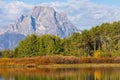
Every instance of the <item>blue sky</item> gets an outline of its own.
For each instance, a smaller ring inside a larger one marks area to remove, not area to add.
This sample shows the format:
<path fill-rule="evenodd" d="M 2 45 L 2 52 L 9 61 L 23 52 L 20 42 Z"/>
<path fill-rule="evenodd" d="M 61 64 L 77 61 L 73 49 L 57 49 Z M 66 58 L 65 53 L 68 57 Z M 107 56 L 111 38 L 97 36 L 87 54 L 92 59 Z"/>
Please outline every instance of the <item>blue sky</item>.
<path fill-rule="evenodd" d="M 20 0 L 18 1 L 22 1 L 26 3 L 33 4 L 43 3 L 48 2 L 52 2 L 57 1 L 62 2 L 67 0 Z"/>
<path fill-rule="evenodd" d="M 26 2 L 24 3 L 31 4 L 36 4 L 49 2 L 56 2 L 54 1 L 61 2 L 65 2 L 67 0 L 17 0 L 19 1 Z M 10 2 L 12 0 L 3 0 L 6 1 Z M 16 0 L 14 0 L 14 1 L 15 1 Z"/>
<path fill-rule="evenodd" d="M 21 16 L 19 15 L 26 14 L 30 11 L 33 7 L 37 5 L 37 6 L 46 5 L 54 8 L 57 12 L 61 13 L 61 12 L 66 14 L 69 20 L 77 27 L 81 29 L 88 29 L 92 27 L 93 26 L 99 25 L 105 22 L 109 22 L 120 21 L 120 0 L 0 0 L 0 27 L 2 27 L 6 25 L 12 24 Z"/>
<path fill-rule="evenodd" d="M 105 5 L 114 5 L 114 6 L 120 6 L 120 0 L 89 0 L 90 1 L 98 4 L 105 4 Z M 55 1 L 58 1 L 58 2 L 66 2 L 67 0 L 18 0 L 18 1 L 22 1 L 22 2 L 28 3 L 28 4 L 39 4 L 39 3 L 46 3 L 46 2 L 55 2 Z M 12 0 L 3 0 L 3 1 L 6 1 L 9 2 L 12 1 Z M 16 1 L 16 0 L 13 0 L 13 1 Z M 80 1 L 80 0 L 77 0 Z M 69 0 L 68 1 L 69 1 Z"/>
<path fill-rule="evenodd" d="M 96 3 L 99 4 L 111 5 L 118 6 L 120 7 L 120 0 L 91 0 L 91 1 Z"/>
<path fill-rule="evenodd" d="M 98 4 L 104 4 L 109 5 L 120 6 L 120 0 L 89 0 L 91 1 Z M 66 2 L 68 0 L 20 0 L 18 1 L 22 1 L 26 3 L 33 4 L 43 3 L 48 2 L 52 2 L 57 1 L 62 2 Z M 79 0 L 79 1 L 80 1 L 81 0 Z"/>

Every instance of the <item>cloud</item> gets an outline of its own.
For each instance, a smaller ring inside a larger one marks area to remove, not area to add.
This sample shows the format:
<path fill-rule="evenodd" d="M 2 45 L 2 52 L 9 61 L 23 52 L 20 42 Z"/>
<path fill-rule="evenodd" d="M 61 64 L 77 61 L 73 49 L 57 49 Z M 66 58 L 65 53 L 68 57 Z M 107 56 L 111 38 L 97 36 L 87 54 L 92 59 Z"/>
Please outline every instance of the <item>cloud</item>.
<path fill-rule="evenodd" d="M 6 1 L 0 1 L 0 6 L 1 4 L 0 9 L 0 20 L 1 18 L 0 23 L 0 27 L 2 25 L 3 26 L 14 23 L 21 14 L 23 14 L 27 13 L 28 10 L 32 8 L 32 5 L 28 5 L 22 2 L 18 1 L 4 2 Z"/>
<path fill-rule="evenodd" d="M 94 3 L 89 0 L 68 0 L 65 2 L 54 2 L 46 3 L 36 4 L 39 5 L 47 5 L 52 7 L 59 12 L 62 12 L 66 14 L 71 22 L 79 28 L 82 29 L 87 29 L 93 26 L 99 25 L 103 23 L 104 22 L 111 22 L 120 20 L 120 9 L 119 7 L 103 5 L 102 4 L 98 4 Z M 20 15 L 23 14 L 27 13 L 33 6 L 34 5 L 28 5 L 28 4 L 15 0 L 17 1 L 13 1 L 8 3 L 1 1 L 0 2 L 0 19 L 1 17 L 0 21 L 0 25 L 5 25 L 11 23 L 12 23 L 18 18 L 19 18 Z"/>
<path fill-rule="evenodd" d="M 45 3 L 42 5 L 48 5 L 53 7 L 57 10 L 65 13 L 65 15 L 66 13 L 68 17 L 73 23 L 75 25 L 79 28 L 82 29 L 87 29 L 93 26 L 99 25 L 103 23 L 104 22 L 111 22 L 120 20 L 120 9 L 119 7 L 111 6 L 110 6 L 99 4 L 94 3 L 89 0 L 69 0 L 66 2 L 61 2 L 63 3 L 57 2 Z"/>

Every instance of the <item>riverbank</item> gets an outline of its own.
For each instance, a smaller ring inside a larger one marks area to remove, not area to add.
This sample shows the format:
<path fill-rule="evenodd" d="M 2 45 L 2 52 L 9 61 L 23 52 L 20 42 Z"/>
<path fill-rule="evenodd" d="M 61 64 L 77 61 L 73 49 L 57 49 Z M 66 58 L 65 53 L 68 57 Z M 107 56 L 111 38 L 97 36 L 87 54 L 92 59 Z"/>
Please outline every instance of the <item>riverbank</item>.
<path fill-rule="evenodd" d="M 62 67 L 60 66 L 65 67 L 87 67 L 85 66 L 90 67 L 108 67 L 106 66 L 113 67 L 120 67 L 119 61 L 120 63 L 120 58 L 100 58 L 86 57 L 82 58 L 84 57 L 80 58 L 82 57 L 68 56 L 61 56 L 57 55 L 55 56 L 41 56 L 37 57 L 25 58 L 0 58 L 0 67 Z"/>
<path fill-rule="evenodd" d="M 38 68 L 97 68 L 95 69 L 100 68 L 120 68 L 120 63 L 116 64 L 110 63 L 98 63 L 100 64 L 92 63 L 93 64 L 89 63 L 85 63 L 83 64 L 59 64 L 45 65 L 39 65 Z"/>

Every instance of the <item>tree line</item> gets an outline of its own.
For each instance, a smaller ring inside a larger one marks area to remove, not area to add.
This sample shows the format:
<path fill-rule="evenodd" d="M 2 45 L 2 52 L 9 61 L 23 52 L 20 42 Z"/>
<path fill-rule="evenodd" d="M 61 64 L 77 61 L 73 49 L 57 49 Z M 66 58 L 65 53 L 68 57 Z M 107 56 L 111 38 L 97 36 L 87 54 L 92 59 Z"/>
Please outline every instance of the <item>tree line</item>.
<path fill-rule="evenodd" d="M 15 57 L 29 57 L 38 56 L 55 55 L 73 56 L 86 57 L 90 56 L 93 57 L 116 57 L 120 56 L 120 21 L 116 22 L 110 23 L 103 23 L 102 25 L 93 27 L 92 28 L 88 30 L 84 30 L 80 33 L 74 32 L 70 37 L 62 39 L 61 38 L 54 35 L 47 35 L 49 34 L 39 36 L 34 34 L 30 35 L 29 35 L 23 40 L 19 43 L 17 47 L 13 50 L 8 49 L 3 51 L 0 51 L 0 56 L 3 57 L 10 57 L 8 58 Z"/>

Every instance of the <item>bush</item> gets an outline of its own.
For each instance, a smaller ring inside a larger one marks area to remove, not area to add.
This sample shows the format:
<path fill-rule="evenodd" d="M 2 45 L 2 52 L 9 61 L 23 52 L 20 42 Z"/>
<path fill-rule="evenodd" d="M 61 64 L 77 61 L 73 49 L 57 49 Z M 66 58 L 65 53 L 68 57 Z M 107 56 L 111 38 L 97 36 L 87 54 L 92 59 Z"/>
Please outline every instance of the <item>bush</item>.
<path fill-rule="evenodd" d="M 99 50 L 95 52 L 94 55 L 95 58 L 102 58 L 109 57 L 113 57 L 113 56 L 112 52 L 108 51 L 99 51 Z"/>
<path fill-rule="evenodd" d="M 101 52 L 100 51 L 96 51 L 94 54 L 94 57 L 97 58 L 101 57 Z"/>

